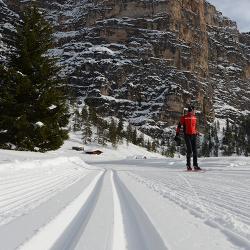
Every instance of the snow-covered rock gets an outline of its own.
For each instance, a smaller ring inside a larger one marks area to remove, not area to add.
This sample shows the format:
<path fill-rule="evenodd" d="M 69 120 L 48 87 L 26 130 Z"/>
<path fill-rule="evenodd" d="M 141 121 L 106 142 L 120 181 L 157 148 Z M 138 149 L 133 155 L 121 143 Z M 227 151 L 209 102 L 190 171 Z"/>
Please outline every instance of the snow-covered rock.
<path fill-rule="evenodd" d="M 139 1 L 105 1 L 79 0 L 62 1 L 57 0 L 49 1 L 36 1 L 46 13 L 46 17 L 55 27 L 55 48 L 50 51 L 50 55 L 60 58 L 60 64 L 63 68 L 61 75 L 67 78 L 71 86 L 76 89 L 79 96 L 85 96 L 87 103 L 95 105 L 100 113 L 107 115 L 122 116 L 137 125 L 145 132 L 156 137 L 162 135 L 163 128 L 176 124 L 186 105 L 194 100 L 198 110 L 201 125 L 208 121 L 213 120 L 215 116 L 224 118 L 230 116 L 234 119 L 249 112 L 250 106 L 250 63 L 249 59 L 250 37 L 248 33 L 240 34 L 235 23 L 218 12 L 214 6 L 203 0 L 195 1 Z M 23 3 L 16 4 L 10 0 L 6 0 L 1 3 L 3 13 L 8 18 L 13 9 L 18 13 L 18 9 Z M 13 25 L 7 18 L 5 23 L 10 32 L 14 32 Z M 6 42 L 1 45 L 6 52 Z"/>

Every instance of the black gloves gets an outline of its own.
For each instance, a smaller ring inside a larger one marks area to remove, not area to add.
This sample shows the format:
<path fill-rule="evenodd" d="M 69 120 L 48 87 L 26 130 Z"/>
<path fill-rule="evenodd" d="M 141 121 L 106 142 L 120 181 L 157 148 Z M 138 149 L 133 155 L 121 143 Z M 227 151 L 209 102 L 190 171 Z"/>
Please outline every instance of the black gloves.
<path fill-rule="evenodd" d="M 176 134 L 175 138 L 174 136 L 175 143 L 176 141 L 177 146 L 179 146 L 181 142 L 181 140 L 179 136 L 179 134 Z"/>

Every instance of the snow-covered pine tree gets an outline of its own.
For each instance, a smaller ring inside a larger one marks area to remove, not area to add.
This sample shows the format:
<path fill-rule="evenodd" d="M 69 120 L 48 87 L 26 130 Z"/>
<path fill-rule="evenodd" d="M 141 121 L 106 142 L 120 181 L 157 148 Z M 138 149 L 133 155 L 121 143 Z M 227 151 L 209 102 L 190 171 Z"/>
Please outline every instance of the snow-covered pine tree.
<path fill-rule="evenodd" d="M 157 142 L 155 141 L 153 141 L 151 145 L 151 150 L 152 152 L 156 152 L 157 150 L 156 151 L 157 146 Z"/>
<path fill-rule="evenodd" d="M 248 156 L 249 156 L 250 152 L 250 115 L 248 115 L 246 119 L 246 141 L 247 139 L 246 147 L 246 151 L 245 155 Z"/>
<path fill-rule="evenodd" d="M 167 148 L 165 152 L 165 156 L 170 157 L 174 157 L 174 154 L 176 151 L 175 143 L 171 142 L 173 141 L 169 139 L 167 139 Z"/>
<path fill-rule="evenodd" d="M 207 157 L 211 156 L 210 155 L 209 148 L 209 139 L 210 135 L 209 128 L 206 128 L 206 129 L 203 139 L 201 147 L 201 155 Z"/>
<path fill-rule="evenodd" d="M 132 125 L 129 123 L 127 127 L 126 134 L 127 143 L 128 142 L 132 142 L 132 138 L 133 130 Z"/>
<path fill-rule="evenodd" d="M 213 154 L 216 157 L 218 157 L 219 149 L 219 145 L 218 130 L 218 123 L 214 123 L 214 126 L 212 126 L 212 135 L 214 143 Z"/>
<path fill-rule="evenodd" d="M 242 120 L 239 127 L 239 133 L 238 138 L 240 146 L 240 152 L 244 154 L 245 156 L 249 156 L 250 152 L 250 115 L 241 119 Z"/>
<path fill-rule="evenodd" d="M 17 29 L 16 44 L 17 51 L 10 62 L 9 69 L 1 67 L 1 76 L 3 76 L 1 80 L 0 99 L 0 131 L 4 131 L 4 136 L 1 136 L 1 147 L 8 147 L 11 143 L 16 149 L 21 150 L 43 151 L 52 150 L 59 148 L 67 137 L 67 129 L 65 129 L 69 118 L 65 92 L 65 84 L 57 78 L 59 69 L 56 65 L 56 60 L 48 57 L 46 53 L 53 45 L 52 28 L 36 7 L 30 6 L 24 12 L 22 25 Z"/>
<path fill-rule="evenodd" d="M 89 120 L 90 120 L 92 124 L 96 126 L 98 121 L 98 118 L 96 110 L 94 106 L 88 106 L 89 108 Z"/>
<path fill-rule="evenodd" d="M 82 121 L 90 119 L 89 118 L 89 113 L 86 105 L 82 108 L 81 113 L 81 117 Z"/>
<path fill-rule="evenodd" d="M 108 137 L 108 122 L 103 119 L 102 118 L 98 116 L 97 119 L 96 128 L 97 126 L 97 142 L 102 145 L 105 146 L 107 145 Z"/>
<path fill-rule="evenodd" d="M 124 133 L 124 126 L 122 118 L 119 118 L 118 127 L 117 125 L 117 130 L 118 142 L 122 142 L 123 141 Z"/>
<path fill-rule="evenodd" d="M 76 131 L 80 131 L 82 127 L 83 123 L 82 125 L 82 116 L 79 111 L 78 108 L 76 108 L 73 115 L 73 123 L 74 121 L 73 126 L 73 130 Z"/>
<path fill-rule="evenodd" d="M 146 147 L 148 151 L 151 151 L 152 145 L 149 139 L 148 140 L 146 144 Z"/>
<path fill-rule="evenodd" d="M 233 140 L 232 127 L 230 124 L 229 119 L 227 119 L 226 122 L 226 128 L 223 133 L 222 148 L 221 147 L 223 155 L 227 156 L 231 156 L 233 154 L 234 150 L 233 146 L 234 144 Z"/>
<path fill-rule="evenodd" d="M 113 147 L 117 147 L 117 125 L 113 117 L 112 116 L 111 121 L 109 125 L 109 128 L 108 137 Z"/>
<path fill-rule="evenodd" d="M 132 132 L 132 143 L 136 145 L 137 145 L 137 130 L 135 127 Z"/>
<path fill-rule="evenodd" d="M 91 142 L 92 140 L 92 133 L 91 124 L 89 120 L 87 119 L 88 120 L 84 120 L 83 124 L 84 126 L 82 132 L 82 139 L 84 144 L 87 144 Z"/>
<path fill-rule="evenodd" d="M 145 142 L 144 135 L 142 132 L 137 139 L 137 142 L 139 146 L 144 147 L 145 147 Z"/>

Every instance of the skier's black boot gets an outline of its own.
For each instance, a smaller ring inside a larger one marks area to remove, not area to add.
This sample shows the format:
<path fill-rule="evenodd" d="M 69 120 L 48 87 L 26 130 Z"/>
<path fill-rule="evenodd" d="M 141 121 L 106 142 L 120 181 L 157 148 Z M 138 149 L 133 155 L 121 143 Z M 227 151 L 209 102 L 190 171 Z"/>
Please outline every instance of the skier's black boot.
<path fill-rule="evenodd" d="M 201 170 L 203 170 L 198 166 L 194 166 L 194 170 L 198 171 Z"/>
<path fill-rule="evenodd" d="M 187 171 L 192 171 L 192 168 L 191 167 L 187 165 Z"/>

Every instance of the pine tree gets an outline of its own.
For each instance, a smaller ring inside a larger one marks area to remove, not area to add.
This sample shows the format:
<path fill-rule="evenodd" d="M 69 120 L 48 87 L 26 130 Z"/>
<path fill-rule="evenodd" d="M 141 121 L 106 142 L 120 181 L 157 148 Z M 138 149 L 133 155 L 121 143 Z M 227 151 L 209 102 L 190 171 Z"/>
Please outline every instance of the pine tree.
<path fill-rule="evenodd" d="M 250 115 L 248 115 L 246 119 L 246 142 L 247 140 L 246 147 L 246 151 L 245 155 L 248 156 L 249 156 L 250 152 Z"/>
<path fill-rule="evenodd" d="M 67 131 L 65 128 L 68 123 L 69 115 L 64 88 L 65 84 L 57 78 L 59 69 L 56 65 L 56 60 L 49 58 L 46 54 L 48 50 L 53 47 L 52 28 L 45 20 L 36 7 L 29 7 L 24 13 L 22 26 L 18 28 L 16 40 L 16 45 L 17 51 L 11 61 L 9 70 L 1 66 L 0 73 L 2 77 L 0 89 L 0 131 L 6 131 L 4 135 L 1 139 L 1 147 L 5 147 L 12 143 L 19 150 L 37 150 L 42 151 L 53 150 L 59 148 L 67 137 Z"/>
<path fill-rule="evenodd" d="M 108 136 L 108 123 L 100 117 L 98 117 L 97 122 L 97 137 L 98 143 L 104 146 L 108 145 L 107 144 L 108 138 L 107 134 Z"/>
<path fill-rule="evenodd" d="M 81 117 L 82 121 L 87 120 L 89 120 L 89 113 L 87 108 L 86 105 L 82 108 L 81 115 Z"/>
<path fill-rule="evenodd" d="M 148 138 L 147 145 L 147 150 L 150 151 L 152 150 L 152 145 L 150 141 L 149 140 Z"/>
<path fill-rule="evenodd" d="M 206 129 L 204 137 L 202 142 L 201 151 L 202 156 L 209 157 L 209 131 L 210 130 Z"/>
<path fill-rule="evenodd" d="M 109 126 L 109 131 L 108 133 L 110 141 L 111 142 L 113 147 L 116 147 L 117 145 L 117 126 L 115 121 L 112 116 L 111 121 L 111 122 Z"/>
<path fill-rule="evenodd" d="M 250 152 L 250 115 L 246 117 L 243 117 L 241 123 L 239 127 L 239 134 L 237 140 L 239 141 L 240 147 L 240 151 L 241 155 L 242 153 L 246 156 L 248 156 Z"/>
<path fill-rule="evenodd" d="M 145 147 L 144 135 L 142 132 L 139 136 L 139 138 L 137 140 L 138 145 L 143 146 L 141 147 Z"/>
<path fill-rule="evenodd" d="M 176 150 L 175 143 L 171 142 L 169 138 L 167 141 L 167 150 L 165 152 L 165 156 L 170 157 L 174 157 L 174 154 Z"/>
<path fill-rule="evenodd" d="M 91 142 L 92 140 L 92 133 L 91 124 L 89 120 L 85 120 L 83 124 L 84 124 L 83 130 L 82 133 L 82 139 L 84 144 L 87 144 Z"/>
<path fill-rule="evenodd" d="M 96 126 L 98 121 L 98 118 L 97 113 L 95 107 L 91 106 L 89 106 L 89 120 L 90 120 L 92 124 Z"/>
<path fill-rule="evenodd" d="M 226 129 L 224 130 L 222 144 L 223 155 L 230 156 L 232 155 L 233 151 L 233 142 L 232 127 L 230 126 L 229 119 L 227 119 L 226 122 Z"/>
<path fill-rule="evenodd" d="M 123 121 L 120 117 L 118 124 L 117 129 L 118 142 L 121 141 L 122 143 L 122 138 L 124 137 L 124 133 L 123 129 L 124 129 Z"/>
<path fill-rule="evenodd" d="M 129 123 L 128 127 L 127 125 L 126 136 L 127 142 L 132 142 L 132 137 L 133 129 L 131 124 Z"/>
<path fill-rule="evenodd" d="M 74 113 L 73 120 L 74 124 L 73 125 L 73 130 L 76 131 L 80 131 L 81 129 L 83 124 L 82 123 L 82 117 L 78 109 L 76 109 Z"/>
<path fill-rule="evenodd" d="M 213 152 L 215 157 L 218 157 L 219 151 L 219 141 L 218 134 L 217 125 L 215 122 L 214 127 L 213 133 L 214 143 L 214 150 Z"/>
<path fill-rule="evenodd" d="M 135 127 L 132 132 L 132 143 L 136 145 L 137 145 L 137 130 Z"/>
<path fill-rule="evenodd" d="M 151 151 L 156 152 L 157 150 L 156 151 L 157 146 L 157 142 L 155 141 L 153 141 L 151 145 Z"/>

